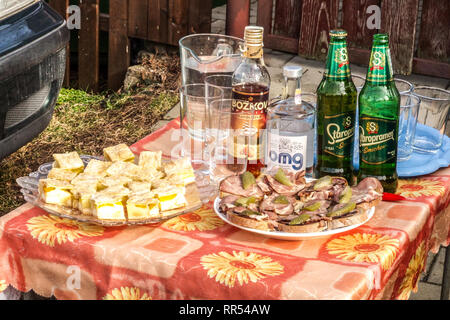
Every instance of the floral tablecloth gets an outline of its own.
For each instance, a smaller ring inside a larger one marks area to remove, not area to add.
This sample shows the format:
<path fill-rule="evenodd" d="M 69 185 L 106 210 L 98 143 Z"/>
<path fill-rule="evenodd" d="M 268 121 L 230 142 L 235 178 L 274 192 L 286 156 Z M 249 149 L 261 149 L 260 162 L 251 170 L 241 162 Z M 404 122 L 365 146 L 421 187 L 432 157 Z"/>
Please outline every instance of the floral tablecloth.
<path fill-rule="evenodd" d="M 416 290 L 420 273 L 424 271 L 428 251 L 437 252 L 440 245 L 448 246 L 450 238 L 450 167 L 433 174 L 414 179 L 400 180 L 398 192 L 409 200 L 392 203 L 384 202 L 377 206 L 374 217 L 366 224 L 348 232 L 314 240 L 302 241 L 287 241 L 271 239 L 234 228 L 217 217 L 209 204 L 198 210 L 156 225 L 109 228 L 81 223 L 49 215 L 42 210 L 27 204 L 0 218 L 0 292 L 10 286 L 24 292 L 32 289 L 39 295 L 61 299 L 408 299 L 411 290 Z M 167 157 L 173 152 L 179 123 L 175 120 L 131 147 L 137 154 L 143 150 L 162 150 Z"/>

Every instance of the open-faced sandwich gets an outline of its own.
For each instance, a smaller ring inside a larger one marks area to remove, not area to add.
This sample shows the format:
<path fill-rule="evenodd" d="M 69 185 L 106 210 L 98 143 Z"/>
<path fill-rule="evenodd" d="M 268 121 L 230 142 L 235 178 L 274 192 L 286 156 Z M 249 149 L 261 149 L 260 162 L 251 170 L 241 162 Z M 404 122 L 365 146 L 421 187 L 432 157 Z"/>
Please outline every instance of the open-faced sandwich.
<path fill-rule="evenodd" d="M 243 174 L 228 177 L 220 183 L 220 199 L 219 210 L 233 223 L 249 228 L 264 230 L 272 230 L 297 233 L 305 233 L 325 231 L 361 223 L 367 220 L 370 208 L 382 200 L 383 189 L 379 181 L 375 178 L 367 178 L 363 180 L 356 186 L 350 187 L 345 178 L 326 176 L 307 183 L 304 177 L 304 172 L 292 173 L 280 169 L 262 176 L 257 179 L 248 171 Z"/>
<path fill-rule="evenodd" d="M 91 216 L 103 220 L 134 220 L 163 217 L 170 215 L 173 210 L 181 209 L 189 204 L 186 198 L 186 187 L 195 181 L 195 176 L 189 158 L 178 159 L 167 163 L 162 163 L 162 152 L 145 151 L 140 154 L 138 162 L 128 146 L 121 144 L 116 146 L 105 148 L 103 152 L 105 161 L 94 159 L 90 160 L 86 167 L 77 152 L 54 155 L 54 165 L 46 179 L 39 180 L 39 193 L 40 199 L 43 203 L 60 207 L 71 208 L 75 213 Z"/>

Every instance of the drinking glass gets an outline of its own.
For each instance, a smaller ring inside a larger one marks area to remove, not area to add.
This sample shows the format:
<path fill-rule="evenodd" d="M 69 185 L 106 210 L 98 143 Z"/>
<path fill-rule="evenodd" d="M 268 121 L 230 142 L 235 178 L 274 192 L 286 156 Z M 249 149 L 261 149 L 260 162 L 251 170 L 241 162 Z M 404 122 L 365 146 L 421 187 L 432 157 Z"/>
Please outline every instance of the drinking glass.
<path fill-rule="evenodd" d="M 412 153 L 417 121 L 417 117 L 420 104 L 420 99 L 412 94 L 410 93 L 403 93 L 399 95 L 401 99 L 400 106 L 399 124 L 398 145 L 398 154 L 397 161 L 404 161 L 409 159 Z"/>
<path fill-rule="evenodd" d="M 353 156 L 354 160 L 352 161 L 359 163 L 359 95 L 365 83 L 365 77 L 354 74 L 352 74 L 352 80 L 355 85 L 357 92 L 357 93 L 355 120 L 354 142 Z"/>
<path fill-rule="evenodd" d="M 397 78 L 394 78 L 394 81 L 397 88 L 400 94 L 408 93 L 412 93 L 414 90 L 414 85 L 411 83 L 405 80 Z"/>
<path fill-rule="evenodd" d="M 314 136 L 313 155 L 313 165 L 315 165 L 317 161 L 317 95 L 314 93 L 306 92 L 302 93 L 302 101 L 304 101 L 312 105 L 316 111 L 314 117 Z"/>
<path fill-rule="evenodd" d="M 358 91 L 359 92 L 361 90 L 365 83 L 365 77 L 360 75 L 352 74 L 352 80 L 354 84 Z"/>
<path fill-rule="evenodd" d="M 208 119 L 208 105 L 210 101 L 221 99 L 223 98 L 223 92 L 219 87 L 211 86 L 206 90 L 205 84 L 191 84 L 180 87 L 180 120 L 182 143 L 181 154 L 183 157 L 188 156 L 191 158 L 192 165 L 195 171 L 199 171 L 205 174 L 208 172 L 208 162 L 205 158 L 205 149 L 207 145 L 206 136 L 206 131 Z"/>
<path fill-rule="evenodd" d="M 210 105 L 212 110 L 210 123 L 211 127 L 208 131 L 208 138 L 210 154 L 210 179 L 212 184 L 218 185 L 220 181 L 229 176 L 240 174 L 246 171 L 249 152 L 252 148 L 252 144 L 256 141 L 257 133 L 257 129 L 253 127 L 254 111 L 238 112 L 233 111 L 231 107 L 232 99 L 223 99 L 214 101 Z M 244 129 L 233 129 L 233 119 L 240 116 L 240 127 Z"/>
<path fill-rule="evenodd" d="M 223 93 L 223 98 L 226 99 L 231 99 L 232 97 L 232 75 L 216 74 L 208 76 L 205 79 L 205 84 L 208 91 L 209 86 L 222 88 Z"/>
<path fill-rule="evenodd" d="M 414 95 L 421 99 L 421 103 L 417 119 L 417 124 L 416 133 L 414 141 L 414 150 L 424 153 L 436 153 L 441 148 L 446 130 L 447 121 L 450 108 L 450 91 L 439 88 L 423 86 L 419 86 L 414 89 Z"/>
<path fill-rule="evenodd" d="M 356 87 L 358 96 L 357 97 L 357 102 L 355 124 L 354 147 L 353 157 L 355 163 L 359 163 L 359 95 L 365 83 L 365 77 L 353 74 L 352 75 L 352 79 Z M 395 84 L 400 94 L 407 94 L 411 93 L 414 89 L 413 84 L 405 80 L 397 78 L 393 78 Z M 403 153 L 405 151 L 409 150 L 409 144 L 407 148 L 402 150 L 402 153 L 401 161 L 409 158 L 411 153 Z M 411 101 L 406 100 L 401 103 L 404 105 L 409 105 Z M 408 115 L 413 113 L 414 108 L 410 108 Z M 407 100 L 410 96 L 406 96 Z M 415 123 L 414 125 L 414 132 L 415 130 Z"/>

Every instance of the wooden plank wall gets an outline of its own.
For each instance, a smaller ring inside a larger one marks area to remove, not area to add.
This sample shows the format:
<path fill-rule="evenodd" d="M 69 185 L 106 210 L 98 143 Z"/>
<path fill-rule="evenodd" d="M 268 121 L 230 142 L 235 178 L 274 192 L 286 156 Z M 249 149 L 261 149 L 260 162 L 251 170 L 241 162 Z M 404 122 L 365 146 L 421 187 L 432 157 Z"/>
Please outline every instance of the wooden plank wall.
<path fill-rule="evenodd" d="M 396 73 L 403 74 L 410 74 L 412 71 L 412 67 L 414 52 L 414 46 L 418 8 L 418 0 L 393 0 L 389 1 L 382 1 L 381 6 L 381 14 L 382 18 L 381 23 L 381 33 L 389 33 L 389 41 L 391 52 L 393 65 Z"/>
<path fill-rule="evenodd" d="M 307 58 L 324 60 L 328 51 L 329 31 L 334 28 L 342 28 L 348 31 L 348 39 L 349 55 L 352 62 L 359 64 L 367 65 L 369 60 L 373 34 L 384 31 L 390 35 L 390 44 L 394 70 L 398 74 L 405 74 L 416 73 L 450 78 L 450 5 L 450 1 L 432 0 L 298 0 L 275 0 L 275 7 L 272 0 L 259 0 L 257 23 L 265 28 L 265 43 L 266 47 L 278 50 L 295 53 Z M 373 4 L 380 8 L 381 20 L 380 29 L 368 29 L 367 20 L 374 12 L 366 9 Z M 419 6 L 422 2 L 422 10 L 420 15 Z M 272 12 L 274 12 L 275 20 L 272 21 Z M 343 8 L 338 8 L 341 1 Z M 297 27 L 299 32 L 294 32 Z M 272 22 L 274 27 L 272 31 Z"/>
<path fill-rule="evenodd" d="M 81 27 L 79 31 L 78 54 L 78 59 L 79 87 L 84 90 L 98 91 L 99 85 L 99 6 L 99 0 L 80 0 L 81 22 Z"/>
<path fill-rule="evenodd" d="M 272 0 L 258 0 L 258 6 L 257 25 L 264 26 L 264 43 L 266 47 L 278 50 L 290 52 L 298 52 L 298 47 L 300 28 L 300 23 L 301 19 L 297 19 L 301 13 L 301 7 L 297 0 L 278 0 L 274 8 Z M 274 27 L 272 31 L 272 11 L 275 10 L 275 16 Z"/>
<path fill-rule="evenodd" d="M 75 4 L 79 5 L 81 14 L 81 28 L 78 32 L 78 87 L 86 90 L 99 91 L 99 41 L 100 31 L 109 32 L 108 67 L 108 88 L 116 90 L 120 87 L 130 62 L 130 38 L 144 39 L 167 44 L 178 45 L 178 40 L 185 35 L 192 33 L 210 33 L 212 1 L 196 0 L 109 0 L 109 13 L 100 13 L 99 8 L 100 0 L 79 0 Z M 70 0 L 48 0 L 49 4 L 66 19 Z M 66 71 L 64 85 L 69 87 L 70 71 L 70 49 L 68 45 L 67 52 Z"/>
<path fill-rule="evenodd" d="M 298 51 L 299 55 L 309 58 L 323 60 L 325 60 L 327 55 L 329 38 L 329 31 L 338 27 L 338 16 L 339 0 L 302 0 L 302 10 L 300 36 Z"/>
<path fill-rule="evenodd" d="M 365 64 L 369 61 L 373 35 L 379 31 L 376 29 L 369 29 L 366 22 L 368 17 L 367 10 L 369 6 L 374 5 L 380 6 L 381 2 L 380 0 L 356 0 L 350 1 L 342 8 L 342 28 L 348 31 L 348 43 L 349 55 L 351 58 L 352 62 L 360 64 Z"/>
<path fill-rule="evenodd" d="M 109 3 L 110 8 L 109 21 L 109 38 L 108 61 L 108 89 L 118 90 L 122 85 L 125 75 L 130 63 L 130 46 L 128 34 L 128 5 L 127 1 L 121 0 L 110 0 Z"/>
<path fill-rule="evenodd" d="M 128 20 L 129 22 L 128 31 L 128 35 L 133 38 L 148 39 L 153 41 L 175 45 L 178 45 L 178 40 L 187 34 L 196 33 L 210 33 L 212 1 L 192 0 L 129 0 Z"/>

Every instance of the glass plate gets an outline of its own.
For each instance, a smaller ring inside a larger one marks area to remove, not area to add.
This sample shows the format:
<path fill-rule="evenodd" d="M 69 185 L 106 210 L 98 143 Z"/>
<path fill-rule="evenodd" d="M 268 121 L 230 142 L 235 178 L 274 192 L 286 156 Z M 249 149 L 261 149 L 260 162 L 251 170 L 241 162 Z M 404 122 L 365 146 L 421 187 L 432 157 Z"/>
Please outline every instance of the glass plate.
<path fill-rule="evenodd" d="M 162 212 L 161 217 L 145 219 L 137 220 L 108 220 L 98 219 L 93 216 L 84 215 L 75 209 L 54 205 L 46 204 L 39 199 L 38 184 L 40 179 L 45 179 L 52 167 L 53 163 L 47 163 L 40 166 L 38 170 L 25 177 L 21 177 L 16 180 L 19 186 L 26 202 L 38 207 L 53 215 L 78 221 L 83 222 L 112 227 L 117 226 L 152 224 L 161 222 L 172 218 L 201 208 L 202 202 L 195 182 L 186 186 L 186 194 L 187 206 L 182 208 Z M 85 165 L 92 159 L 96 159 L 100 160 L 103 158 L 92 156 L 81 155 L 80 157 L 83 161 Z"/>
<path fill-rule="evenodd" d="M 413 149 L 411 156 L 408 160 L 397 162 L 397 173 L 400 178 L 407 178 L 419 176 L 433 173 L 441 168 L 449 167 L 450 163 L 450 139 L 448 136 L 444 136 L 443 143 L 440 149 L 434 153 L 420 153 Z M 416 132 L 422 136 L 430 136 L 430 139 L 435 139 L 437 138 L 432 136 L 436 133 L 428 127 L 420 124 L 417 124 Z M 353 165 L 356 171 L 359 167 L 358 157 L 354 157 L 354 161 Z M 354 147 L 354 155 L 360 151 L 356 145 Z"/>

